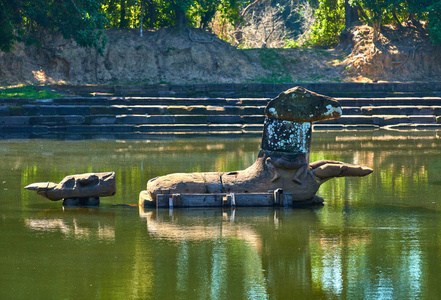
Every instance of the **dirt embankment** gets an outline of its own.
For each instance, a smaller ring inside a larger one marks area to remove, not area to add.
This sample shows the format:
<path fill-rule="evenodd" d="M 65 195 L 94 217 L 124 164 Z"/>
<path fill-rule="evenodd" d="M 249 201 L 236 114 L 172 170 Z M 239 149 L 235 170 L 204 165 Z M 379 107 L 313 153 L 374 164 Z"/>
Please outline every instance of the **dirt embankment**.
<path fill-rule="evenodd" d="M 365 26 L 359 26 L 351 29 L 348 34 L 348 39 L 338 47 L 351 53 L 342 63 L 345 68 L 344 75 L 354 81 L 441 81 L 441 47 L 432 44 L 427 33 L 414 27 L 405 27 L 399 28 L 387 27 L 383 27 L 379 41 L 374 44 L 372 40 L 373 36 L 373 31 L 371 27 Z"/>
<path fill-rule="evenodd" d="M 395 30 L 384 28 L 380 41 L 372 44 L 372 31 L 368 26 L 353 27 L 345 41 L 335 49 L 327 50 L 301 48 L 297 49 L 263 49 L 239 50 L 208 32 L 196 29 L 179 31 L 175 29 L 163 29 L 156 31 L 146 31 L 141 38 L 138 31 L 128 30 L 108 30 L 106 34 L 108 42 L 103 55 L 97 54 L 95 50 L 82 48 L 71 42 L 58 37 L 42 37 L 40 48 L 17 44 L 14 53 L 0 53 L 0 86 L 28 83 L 36 84 L 53 83 L 88 84 L 133 84 L 137 85 L 165 83 L 178 84 L 205 83 L 286 82 L 405 81 L 441 81 L 441 50 L 431 44 L 427 35 L 413 28 Z"/>

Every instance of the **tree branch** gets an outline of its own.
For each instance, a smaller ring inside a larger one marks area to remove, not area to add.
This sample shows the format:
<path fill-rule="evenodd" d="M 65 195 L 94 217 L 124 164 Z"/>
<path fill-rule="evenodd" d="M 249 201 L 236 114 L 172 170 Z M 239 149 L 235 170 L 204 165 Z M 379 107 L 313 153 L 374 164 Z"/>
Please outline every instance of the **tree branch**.
<path fill-rule="evenodd" d="M 254 6 L 260 2 L 266 1 L 264 0 L 255 0 L 255 1 L 251 3 L 246 7 L 245 8 L 241 13 L 240 16 L 243 18 L 248 11 Z"/>

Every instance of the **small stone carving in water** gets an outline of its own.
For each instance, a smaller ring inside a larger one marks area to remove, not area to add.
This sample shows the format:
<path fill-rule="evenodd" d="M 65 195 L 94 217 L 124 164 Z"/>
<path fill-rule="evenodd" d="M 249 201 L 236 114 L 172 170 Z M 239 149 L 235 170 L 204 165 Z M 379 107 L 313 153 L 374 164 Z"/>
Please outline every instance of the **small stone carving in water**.
<path fill-rule="evenodd" d="M 309 163 L 312 122 L 340 117 L 342 111 L 338 102 L 332 98 L 315 93 L 300 87 L 295 87 L 282 93 L 268 103 L 266 109 L 261 149 L 254 164 L 245 170 L 231 172 L 177 173 L 154 178 L 148 181 L 147 190 L 140 193 L 140 205 L 164 207 L 183 206 L 215 206 L 219 205 L 256 206 L 279 205 L 290 206 L 294 203 L 303 204 L 315 204 L 322 203 L 324 199 L 315 195 L 321 184 L 334 177 L 353 176 L 365 176 L 374 171 L 369 168 L 337 161 L 325 160 Z"/>
<path fill-rule="evenodd" d="M 63 199 L 63 205 L 68 206 L 79 205 L 94 206 L 99 205 L 100 202 L 99 197 L 112 196 L 116 193 L 115 172 L 106 172 L 104 173 L 89 173 L 66 176 L 60 183 L 46 182 L 32 183 L 24 188 L 28 190 L 35 190 L 37 194 L 50 200 L 55 201 Z"/>

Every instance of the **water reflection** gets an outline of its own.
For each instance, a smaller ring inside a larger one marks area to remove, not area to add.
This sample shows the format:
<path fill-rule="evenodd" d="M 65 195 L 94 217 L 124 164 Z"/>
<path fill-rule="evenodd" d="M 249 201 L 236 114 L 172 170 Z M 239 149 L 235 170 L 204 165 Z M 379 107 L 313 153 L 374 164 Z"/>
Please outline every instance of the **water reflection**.
<path fill-rule="evenodd" d="M 400 133 L 378 131 L 364 132 L 313 133 L 311 160 L 332 159 L 366 165 L 375 169 L 374 173 L 364 178 L 341 178 L 325 183 L 318 192 L 326 201 L 321 209 L 288 209 L 184 210 L 186 209 L 142 211 L 140 219 L 138 209 L 113 204 L 135 204 L 148 179 L 173 172 L 220 171 L 239 170 L 249 166 L 257 155 L 261 139 L 212 139 L 208 138 L 165 140 L 94 140 L 68 141 L 54 140 L 0 141 L 0 150 L 3 160 L 0 166 L 0 264 L 6 272 L 0 273 L 0 298 L 9 299 L 45 298 L 48 294 L 67 298 L 201 299 L 436 299 L 440 296 L 441 236 L 441 140 L 436 132 Z M 63 210 L 60 202 L 52 202 L 23 190 L 27 184 L 47 180 L 57 182 L 69 174 L 104 171 L 115 171 L 117 175 L 117 196 L 102 198 L 100 208 Z"/>
<path fill-rule="evenodd" d="M 67 238 L 90 240 L 96 240 L 113 241 L 115 238 L 115 213 L 107 211 L 100 211 L 99 209 L 77 208 L 54 208 L 40 212 L 37 216 L 29 217 L 24 220 L 26 227 L 33 231 L 48 232 L 60 232 Z"/>
<path fill-rule="evenodd" d="M 265 299 L 301 295 L 309 298 L 313 293 L 311 282 L 309 240 L 311 229 L 316 221 L 315 210 L 304 210 L 300 211 L 264 209 L 220 210 L 216 209 L 202 210 L 148 210 L 140 209 L 140 216 L 145 219 L 148 234 L 158 240 L 167 240 L 176 246 L 175 258 L 170 258 L 176 261 L 176 275 L 170 275 L 170 269 L 163 273 L 160 268 L 155 268 L 158 281 L 166 280 L 166 276 L 177 277 L 175 291 L 183 291 L 191 289 L 186 284 L 200 287 L 208 285 L 210 288 L 202 298 L 218 299 Z M 188 274 L 208 274 L 201 282 L 189 281 Z M 206 263 L 199 264 L 198 261 Z"/>
<path fill-rule="evenodd" d="M 322 217 L 326 209 L 287 210 L 281 209 L 250 210 L 179 210 L 140 210 L 140 216 L 146 221 L 146 233 L 158 241 L 169 241 L 174 247 L 173 257 L 167 258 L 176 262 L 175 270 L 154 267 L 156 280 L 166 280 L 167 275 L 176 278 L 175 287 L 168 287 L 176 292 L 207 288 L 201 298 L 220 299 L 234 298 L 241 299 L 290 299 L 294 297 L 304 299 L 327 298 L 398 299 L 420 298 L 423 292 L 424 278 L 428 265 L 420 240 L 425 235 L 421 229 L 425 225 L 415 223 L 415 216 L 405 219 L 403 212 L 395 211 L 398 215 L 377 223 L 360 219 L 360 213 L 341 221 L 323 224 Z M 341 213 L 334 211 L 336 220 L 341 218 Z M 370 211 L 367 217 L 374 216 L 378 212 Z M 206 274 L 195 279 L 194 274 Z M 360 226 L 366 223 L 373 226 Z M 193 273 L 193 280 L 188 279 Z"/>
<path fill-rule="evenodd" d="M 172 210 L 168 210 L 168 216 L 165 210 L 148 210 L 140 207 L 140 216 L 147 219 L 147 230 L 151 235 L 162 238 L 168 239 L 172 241 L 187 241 L 210 240 L 234 237 L 243 240 L 257 249 L 261 244 L 257 235 L 252 229 L 242 226 L 237 226 L 235 223 L 236 210 L 227 211 L 209 210 L 199 210 L 198 208 L 194 214 L 190 211 Z M 203 222 L 207 218 L 215 218 L 220 220 L 214 224 Z M 195 218 L 200 220 L 186 226 L 187 218 Z M 181 217 L 184 218 L 181 225 Z"/>

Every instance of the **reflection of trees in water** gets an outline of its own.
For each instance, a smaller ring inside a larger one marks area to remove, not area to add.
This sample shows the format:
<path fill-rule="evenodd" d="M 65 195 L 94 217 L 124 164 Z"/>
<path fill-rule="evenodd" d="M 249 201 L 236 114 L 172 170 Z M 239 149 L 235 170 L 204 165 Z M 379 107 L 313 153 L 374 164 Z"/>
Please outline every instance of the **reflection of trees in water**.
<path fill-rule="evenodd" d="M 36 216 L 31 204 L 38 202 L 33 194 L 6 191 L 11 198 L 17 193 L 21 193 L 23 217 L 37 234 L 66 237 L 63 243 L 58 242 L 49 256 L 65 260 L 62 254 L 72 244 L 88 241 L 73 249 L 87 250 L 88 256 L 82 261 L 67 261 L 65 268 L 84 271 L 84 286 L 103 278 L 102 293 L 112 295 L 109 289 L 118 277 L 121 281 L 121 290 L 135 298 L 173 297 L 180 293 L 183 298 L 208 298 L 215 295 L 243 298 L 255 295 L 271 298 L 343 298 L 423 298 L 428 289 L 434 294 L 441 291 L 438 281 L 441 237 L 441 219 L 437 213 L 440 190 L 441 151 L 438 137 L 433 133 L 358 133 L 338 132 L 334 134 L 313 133 L 311 160 L 333 159 L 371 166 L 375 172 L 366 178 L 341 178 L 324 184 L 318 193 L 325 197 L 325 208 L 320 210 L 259 210 L 253 214 L 241 209 L 233 221 L 229 212 L 227 216 L 193 215 L 179 216 L 177 209 L 170 217 L 163 216 L 156 221 L 163 230 L 168 229 L 181 236 L 181 240 L 135 230 L 132 235 L 126 232 L 129 215 L 112 217 L 75 214 L 63 214 L 59 203 L 43 202 L 57 206 L 58 213 Z M 257 140 L 209 141 L 141 141 L 36 141 L 1 143 L 0 148 L 5 159 L 0 169 L 16 187 L 44 180 L 58 181 L 68 174 L 102 170 L 103 166 L 117 172 L 118 195 L 108 201 L 136 203 L 138 194 L 149 178 L 165 173 L 196 170 L 237 170 L 248 166 L 254 161 L 258 146 Z M 88 264 L 95 258 L 103 256 L 110 261 L 116 257 L 125 257 L 127 270 L 121 270 L 122 263 L 109 266 L 95 274 Z M 46 247 L 47 240 L 32 239 L 32 247 L 42 248 Z M 118 247 L 98 247 L 103 242 L 117 243 Z M 44 267 L 61 277 L 57 267 Z M 66 281 L 55 279 L 56 285 L 61 287 Z M 42 270 L 45 263 L 35 265 Z"/>
<path fill-rule="evenodd" d="M 418 201 L 423 204 L 424 200 L 429 201 L 441 192 L 436 183 L 441 181 L 439 177 L 441 169 L 441 140 L 436 132 L 390 132 L 381 131 L 364 133 L 343 132 L 332 135 L 326 135 L 318 132 L 312 148 L 311 159 L 330 157 L 334 159 L 368 166 L 374 168 L 374 173 L 361 180 L 350 178 L 335 180 L 331 184 L 327 183 L 321 187 L 320 191 L 326 200 L 330 199 L 358 201 L 379 201 L 383 203 L 400 202 L 406 203 Z"/>
<path fill-rule="evenodd" d="M 217 210 L 184 211 L 178 210 L 170 215 L 165 210 L 155 211 L 150 211 L 145 214 L 149 234 L 156 239 L 159 247 L 154 259 L 156 272 L 155 277 L 158 283 L 168 280 L 169 289 L 154 292 L 158 297 L 165 298 L 174 293 L 183 293 L 195 290 L 201 298 L 220 299 L 240 299 L 244 298 L 257 299 L 278 298 L 301 296 L 311 296 L 311 281 L 309 247 L 309 233 L 315 219 L 313 210 L 297 211 L 287 210 L 259 209 L 257 210 L 241 210 L 224 212 Z M 169 280 L 176 277 L 176 281 Z"/>
<path fill-rule="evenodd" d="M 388 211 L 383 208 L 374 208 L 363 211 L 355 211 L 337 222 L 332 220 L 342 215 L 340 211 L 334 210 L 332 218 L 322 220 L 323 224 L 320 228 L 327 228 L 311 235 L 311 249 L 314 290 L 320 290 L 324 292 L 327 298 L 332 297 L 371 299 L 385 298 L 390 299 L 412 299 L 419 298 L 424 294 L 425 276 L 428 276 L 432 263 L 425 254 L 420 240 L 426 238 L 421 235 L 422 231 L 427 225 L 425 220 L 416 214 L 409 211 L 392 210 Z"/>
<path fill-rule="evenodd" d="M 403 298 L 418 298 L 422 293 L 425 271 L 430 267 L 419 241 L 419 229 L 424 226 L 423 220 L 413 215 L 403 220 L 403 214 L 395 212 L 394 217 L 388 217 L 389 212 L 371 210 L 342 213 L 337 209 L 330 209 L 331 218 L 321 218 L 327 210 L 302 210 L 266 209 L 262 211 L 257 210 L 237 211 L 235 216 L 229 212 L 222 214 L 222 210 L 181 211 L 150 211 L 146 214 L 147 232 L 154 238 L 147 246 L 152 256 L 144 259 L 153 262 L 154 277 L 153 294 L 164 299 L 179 292 L 186 299 L 195 290 L 198 298 L 222 299 L 231 298 L 274 299 L 359 298 L 368 299 L 386 297 L 394 299 Z M 374 216 L 382 221 L 371 222 Z M 165 281 L 168 288 L 163 289 Z"/>

